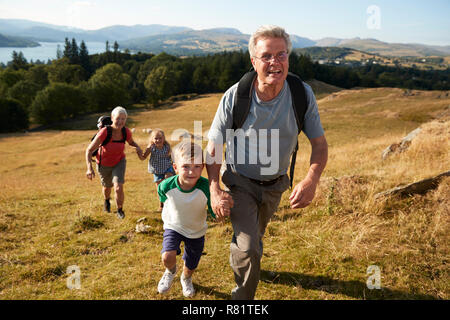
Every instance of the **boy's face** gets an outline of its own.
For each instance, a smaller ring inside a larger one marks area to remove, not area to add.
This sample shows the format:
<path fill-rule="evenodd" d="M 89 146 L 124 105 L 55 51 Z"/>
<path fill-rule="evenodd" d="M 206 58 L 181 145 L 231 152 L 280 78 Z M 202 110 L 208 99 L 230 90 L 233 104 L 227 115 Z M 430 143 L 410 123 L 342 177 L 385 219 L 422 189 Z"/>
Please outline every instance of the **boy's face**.
<path fill-rule="evenodd" d="M 176 172 L 179 176 L 179 182 L 181 187 L 185 187 L 187 189 L 191 189 L 194 187 L 201 175 L 204 165 L 201 161 L 194 161 L 194 159 L 179 159 L 174 162 L 173 166 Z"/>

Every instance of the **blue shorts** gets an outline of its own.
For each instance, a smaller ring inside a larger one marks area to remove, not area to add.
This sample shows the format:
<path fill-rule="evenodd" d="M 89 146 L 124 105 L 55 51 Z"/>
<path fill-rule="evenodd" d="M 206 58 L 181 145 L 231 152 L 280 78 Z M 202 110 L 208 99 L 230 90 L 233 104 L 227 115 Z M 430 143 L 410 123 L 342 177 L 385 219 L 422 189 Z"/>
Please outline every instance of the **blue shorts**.
<path fill-rule="evenodd" d="M 177 255 L 181 254 L 180 244 L 183 240 L 184 244 L 184 253 L 182 258 L 185 262 L 186 267 L 191 270 L 195 270 L 199 263 L 204 247 L 205 238 L 203 235 L 201 238 L 193 239 L 188 238 L 171 229 L 165 229 L 163 236 L 163 241 L 161 253 L 168 251 L 176 251 Z"/>
<path fill-rule="evenodd" d="M 165 175 L 168 173 L 173 173 L 175 176 L 175 172 L 172 166 L 171 166 L 162 174 L 154 174 L 154 182 L 158 182 L 163 180 L 165 179 Z"/>

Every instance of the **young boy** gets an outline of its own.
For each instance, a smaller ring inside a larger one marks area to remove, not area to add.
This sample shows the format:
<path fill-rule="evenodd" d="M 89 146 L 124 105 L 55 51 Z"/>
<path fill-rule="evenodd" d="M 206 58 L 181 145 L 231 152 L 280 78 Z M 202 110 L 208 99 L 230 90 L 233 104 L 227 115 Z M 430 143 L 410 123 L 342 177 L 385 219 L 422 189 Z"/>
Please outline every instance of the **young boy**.
<path fill-rule="evenodd" d="M 177 175 L 165 179 L 158 187 L 159 200 L 164 203 L 162 214 L 164 225 L 162 256 L 162 261 L 166 269 L 158 285 L 158 292 L 162 294 L 167 293 L 171 286 L 176 273 L 176 256 L 181 253 L 180 244 L 183 240 L 185 248 L 183 256 L 184 264 L 183 272 L 180 279 L 184 297 L 192 297 L 195 292 L 192 282 L 192 274 L 197 267 L 203 251 L 207 226 L 206 221 L 207 215 L 206 208 L 215 219 L 210 203 L 209 181 L 201 175 L 204 165 L 202 147 L 194 143 L 183 141 L 173 149 L 174 168 Z"/>

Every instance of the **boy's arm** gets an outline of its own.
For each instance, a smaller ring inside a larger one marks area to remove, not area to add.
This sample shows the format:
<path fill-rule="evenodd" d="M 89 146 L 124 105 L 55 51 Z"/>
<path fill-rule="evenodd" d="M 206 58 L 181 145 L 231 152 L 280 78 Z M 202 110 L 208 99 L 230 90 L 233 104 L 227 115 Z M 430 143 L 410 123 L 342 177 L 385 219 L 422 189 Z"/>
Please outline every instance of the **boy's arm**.
<path fill-rule="evenodd" d="M 208 179 L 207 179 L 203 177 L 199 178 L 202 179 L 200 184 L 199 185 L 200 190 L 203 192 L 207 199 L 207 210 L 210 215 L 215 219 L 217 219 L 217 217 L 215 213 L 212 208 L 211 203 L 210 196 L 209 183 Z"/>
<path fill-rule="evenodd" d="M 215 220 L 216 218 L 216 216 L 212 209 L 210 201 L 210 197 L 208 197 L 207 205 L 208 207 L 208 212 Z"/>
<path fill-rule="evenodd" d="M 166 195 L 166 191 L 164 189 L 165 184 L 164 183 L 160 183 L 158 186 L 157 190 L 160 201 L 164 203 L 167 199 Z"/>

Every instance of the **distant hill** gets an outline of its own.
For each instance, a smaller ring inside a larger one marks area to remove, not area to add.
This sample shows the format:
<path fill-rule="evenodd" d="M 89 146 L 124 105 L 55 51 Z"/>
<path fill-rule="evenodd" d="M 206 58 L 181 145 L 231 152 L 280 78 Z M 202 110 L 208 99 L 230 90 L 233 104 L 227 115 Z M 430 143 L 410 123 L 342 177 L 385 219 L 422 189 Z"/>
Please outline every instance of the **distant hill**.
<path fill-rule="evenodd" d="M 0 33 L 15 36 L 27 37 L 37 41 L 62 42 L 65 38 L 89 41 L 98 41 L 102 42 L 107 40 L 112 41 L 118 41 L 147 36 L 152 35 L 177 33 L 185 31 L 192 30 L 191 28 L 160 25 L 156 24 L 148 25 L 125 26 L 117 25 L 103 28 L 96 30 L 86 30 L 31 21 L 27 20 L 9 19 L 0 19 Z"/>
<path fill-rule="evenodd" d="M 204 54 L 227 50 L 246 50 L 248 40 L 250 35 L 244 34 L 234 28 L 217 28 L 205 30 L 194 30 L 190 28 L 181 26 L 169 26 L 153 24 L 149 25 L 137 25 L 131 26 L 115 25 L 96 30 L 86 30 L 26 20 L 12 19 L 0 19 L 0 33 L 8 36 L 25 37 L 35 41 L 45 41 L 62 42 L 65 38 L 89 41 L 118 41 L 121 48 L 128 48 L 132 50 L 157 53 L 164 51 L 173 54 Z M 362 39 L 358 37 L 349 39 L 342 39 L 330 37 L 314 40 L 292 34 L 291 38 L 294 48 L 301 48 L 317 46 L 322 47 L 342 47 L 355 49 L 369 53 L 392 57 L 394 56 L 423 57 L 437 56 L 442 57 L 450 55 L 450 46 L 434 46 L 419 44 L 388 43 L 373 39 Z"/>
<path fill-rule="evenodd" d="M 133 39 L 121 42 L 121 47 L 136 51 L 149 51 L 155 53 L 159 53 L 163 51 L 172 54 L 204 54 L 224 51 L 247 50 L 250 35 L 241 33 L 239 30 L 230 28 L 214 28 L 216 29 L 197 30 L 193 30 L 177 33 L 151 36 Z M 302 48 L 314 45 L 314 41 L 307 38 L 292 35 L 291 40 L 294 48 Z"/>
<path fill-rule="evenodd" d="M 310 56 L 313 61 L 317 61 L 321 64 L 335 64 L 355 66 L 363 66 L 367 64 L 377 64 L 389 66 L 416 67 L 422 69 L 429 69 L 440 70 L 448 68 L 450 64 L 450 57 L 436 56 L 426 56 L 417 57 L 413 56 L 407 57 L 400 57 L 378 54 L 378 53 L 363 51 L 346 47 L 325 47 L 313 46 L 315 47 L 299 48 L 293 50 L 297 53 Z"/>
<path fill-rule="evenodd" d="M 293 49 L 298 54 L 308 55 L 314 60 L 333 60 L 341 58 L 344 58 L 358 50 L 349 48 L 333 47 L 332 46 L 326 47 L 314 46 L 312 47 Z"/>
<path fill-rule="evenodd" d="M 248 43 L 249 35 L 245 35 L 234 29 L 209 29 L 198 31 L 194 30 L 171 34 L 167 34 L 138 38 L 120 42 L 121 47 L 136 51 L 144 51 L 148 52 L 159 53 L 163 51 L 170 54 L 201 54 L 225 51 L 246 50 Z"/>
<path fill-rule="evenodd" d="M 86 33 L 97 37 L 109 40 L 126 40 L 135 38 L 155 35 L 164 34 L 171 34 L 186 31 L 192 30 L 191 28 L 183 27 L 178 27 L 168 26 L 156 24 L 150 25 L 142 25 L 126 26 L 118 25 L 107 27 L 97 30 L 91 31 L 87 31 Z"/>
<path fill-rule="evenodd" d="M 349 39 L 327 38 L 322 38 L 324 39 L 317 40 L 315 45 L 320 47 L 324 46 L 329 47 L 331 46 L 351 48 L 370 53 L 374 53 L 386 56 L 395 56 L 400 57 L 405 56 L 416 57 L 443 56 L 450 55 L 450 46 L 434 46 L 419 44 L 413 44 L 391 43 L 384 42 L 374 39 L 365 39 L 355 38 Z"/>
<path fill-rule="evenodd" d="M 310 47 L 315 45 L 315 41 L 312 40 L 307 38 L 302 37 L 295 35 L 290 35 L 291 41 L 294 49 L 295 48 L 301 48 Z"/>
<path fill-rule="evenodd" d="M 35 47 L 40 46 L 39 43 L 26 39 L 20 37 L 8 36 L 7 36 L 0 34 L 0 47 L 17 47 L 21 48 L 26 47 Z"/>

